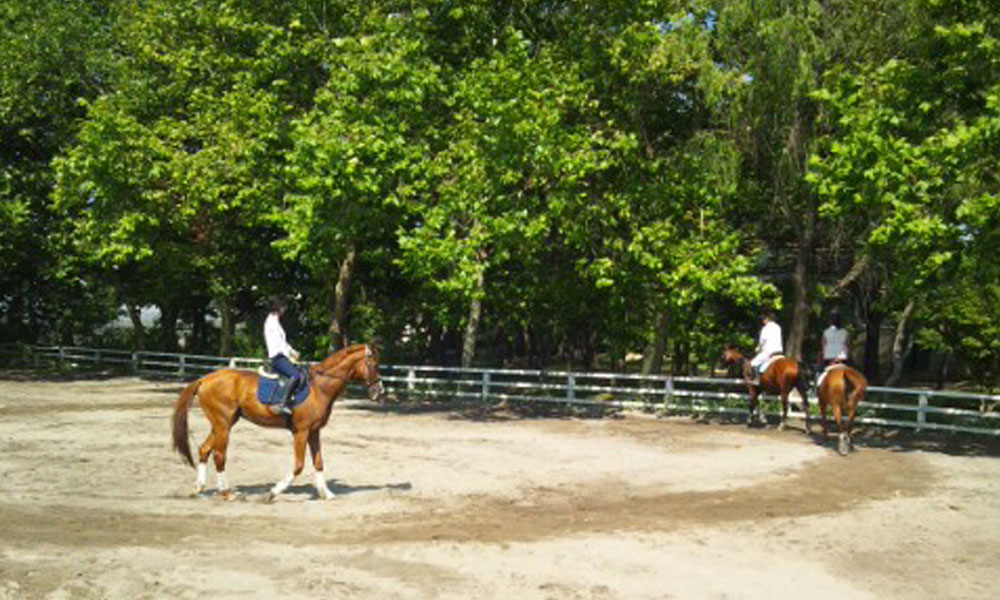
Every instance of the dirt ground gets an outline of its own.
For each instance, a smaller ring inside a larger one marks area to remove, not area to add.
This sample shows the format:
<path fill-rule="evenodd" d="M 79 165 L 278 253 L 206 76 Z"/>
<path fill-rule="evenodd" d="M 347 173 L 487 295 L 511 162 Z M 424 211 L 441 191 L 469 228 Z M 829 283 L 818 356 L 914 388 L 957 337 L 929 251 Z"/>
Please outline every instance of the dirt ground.
<path fill-rule="evenodd" d="M 267 489 L 291 466 L 290 434 L 241 422 L 233 431 L 227 475 L 242 497 L 230 503 L 215 495 L 191 498 L 196 474 L 170 448 L 170 413 L 180 385 L 128 378 L 55 380 L 6 371 L 0 381 L 0 599 L 297 598 L 401 599 L 474 598 L 562 599 L 731 598 L 996 598 L 1000 583 L 1000 458 L 974 443 L 924 447 L 874 435 L 846 459 L 795 429 L 783 431 L 637 415 L 599 419 L 469 418 L 460 413 L 371 410 L 360 402 L 339 403 L 323 435 L 327 476 L 337 497 L 329 502 L 315 499 L 310 466 L 286 495 L 267 504 Z M 190 416 L 196 444 L 208 430 L 196 407 Z"/>

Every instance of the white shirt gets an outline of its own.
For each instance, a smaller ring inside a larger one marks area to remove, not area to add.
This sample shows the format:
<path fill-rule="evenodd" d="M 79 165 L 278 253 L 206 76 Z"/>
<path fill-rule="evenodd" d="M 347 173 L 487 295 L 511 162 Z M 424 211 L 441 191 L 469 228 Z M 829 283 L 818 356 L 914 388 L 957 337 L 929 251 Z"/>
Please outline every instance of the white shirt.
<path fill-rule="evenodd" d="M 294 352 L 292 348 L 287 342 L 285 332 L 276 313 L 270 313 L 264 323 L 264 335 L 269 358 L 273 358 L 279 354 L 283 354 L 289 358 Z"/>
<path fill-rule="evenodd" d="M 780 327 L 775 321 L 770 321 L 763 326 L 760 333 L 758 345 L 760 355 L 767 356 L 775 353 L 779 353 L 783 352 L 782 332 Z"/>
<path fill-rule="evenodd" d="M 847 340 L 848 334 L 845 329 L 830 325 L 823 333 L 823 360 L 830 360 L 837 359 L 844 360 L 848 359 L 847 350 Z"/>
<path fill-rule="evenodd" d="M 751 361 L 751 367 L 758 368 L 773 354 L 783 352 L 782 335 L 780 326 L 775 321 L 769 321 L 762 329 L 760 333 L 758 345 L 758 353 Z"/>

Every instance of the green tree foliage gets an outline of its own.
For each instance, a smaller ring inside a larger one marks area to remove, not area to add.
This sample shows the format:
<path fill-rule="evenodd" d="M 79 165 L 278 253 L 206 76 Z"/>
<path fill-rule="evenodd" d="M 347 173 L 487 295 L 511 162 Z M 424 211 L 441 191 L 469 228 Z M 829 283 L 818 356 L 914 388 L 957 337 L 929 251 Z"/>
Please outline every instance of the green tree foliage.
<path fill-rule="evenodd" d="M 880 311 L 901 314 L 906 306 L 916 302 L 915 328 L 925 328 L 924 347 L 962 351 L 982 370 L 986 348 L 997 365 L 997 345 L 989 339 L 999 317 L 995 310 L 982 313 L 976 327 L 969 327 L 970 318 L 995 292 L 997 270 L 994 262 L 1000 211 L 996 165 L 1000 124 L 1000 22 L 987 3 L 951 4 L 920 0 L 922 20 L 914 23 L 914 37 L 901 55 L 860 70 L 838 70 L 831 73 L 827 87 L 815 94 L 824 104 L 832 130 L 827 146 L 812 158 L 809 178 L 823 201 L 822 214 L 854 231 L 859 258 L 881 274 L 875 294 Z M 974 340 L 977 328 L 983 337 Z"/>
<path fill-rule="evenodd" d="M 178 294 L 207 295 L 215 301 L 223 321 L 220 351 L 229 353 L 236 293 L 268 278 L 268 267 L 274 269 L 265 217 L 280 192 L 279 163 L 284 106 L 270 88 L 279 86 L 280 60 L 290 43 L 284 30 L 256 22 L 232 5 L 208 6 L 201 3 L 149 2 L 118 23 L 122 56 L 115 63 L 116 88 L 92 101 L 75 145 L 56 163 L 60 184 L 55 195 L 55 210 L 72 218 L 66 233 L 67 243 L 90 263 L 104 270 L 119 289 L 121 300 L 133 306 L 154 303 L 167 307 L 183 300 Z M 246 254 L 259 258 L 248 265 Z"/>
<path fill-rule="evenodd" d="M 811 322 L 824 305 L 847 305 L 864 326 L 870 372 L 877 375 L 878 333 L 894 326 L 897 371 L 909 349 L 946 355 L 984 383 L 1000 372 L 995 305 L 1000 241 L 996 155 L 1000 149 L 998 19 L 987 1 L 889 0 L 612 0 L 608 2 L 436 0 L 358 3 L 335 0 L 121 0 L 0 4 L 0 136 L 0 261 L 0 302 L 6 339 L 82 340 L 123 303 L 138 325 L 139 307 L 155 303 L 164 314 L 155 339 L 136 331 L 134 344 L 172 348 L 182 321 L 219 352 L 257 352 L 264 295 L 295 295 L 287 325 L 297 346 L 314 355 L 350 341 L 380 337 L 391 356 L 443 361 L 622 368 L 627 355 L 643 352 L 645 371 L 693 372 L 711 366 L 723 341 L 751 342 L 760 307 L 783 308 L 789 352 L 810 354 Z M 204 334 L 206 310 L 222 320 L 217 340 Z"/>
<path fill-rule="evenodd" d="M 74 122 L 83 114 L 77 99 L 94 97 L 105 83 L 108 46 L 105 14 L 91 2 L 73 0 L 65 2 L 43 0 L 28 4 L 11 0 L 0 2 L 0 264 L 0 313 L 6 318 L 0 339 L 36 339 L 40 336 L 72 341 L 74 331 L 72 315 L 107 314 L 99 281 L 90 280 L 89 273 L 77 272 L 60 263 L 59 253 L 48 244 L 58 218 L 46 209 L 46 199 L 55 184 L 49 163 L 72 139 Z"/>

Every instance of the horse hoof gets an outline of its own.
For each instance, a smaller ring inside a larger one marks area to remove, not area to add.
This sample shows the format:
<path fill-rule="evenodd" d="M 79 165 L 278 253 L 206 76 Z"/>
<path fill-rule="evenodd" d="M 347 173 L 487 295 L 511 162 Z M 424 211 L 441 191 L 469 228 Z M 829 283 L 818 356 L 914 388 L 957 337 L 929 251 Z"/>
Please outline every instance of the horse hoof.
<path fill-rule="evenodd" d="M 237 495 L 230 490 L 227 490 L 220 492 L 220 497 L 227 502 L 231 502 L 237 499 Z"/>
<path fill-rule="evenodd" d="M 266 497 L 264 502 L 269 504 L 274 503 L 278 495 L 273 492 L 269 492 Z"/>

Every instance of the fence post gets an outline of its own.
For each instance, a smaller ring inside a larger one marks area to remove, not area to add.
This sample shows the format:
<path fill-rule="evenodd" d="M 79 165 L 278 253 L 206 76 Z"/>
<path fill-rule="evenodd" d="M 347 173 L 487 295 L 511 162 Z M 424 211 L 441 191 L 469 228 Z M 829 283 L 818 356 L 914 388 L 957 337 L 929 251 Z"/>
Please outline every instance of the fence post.
<path fill-rule="evenodd" d="M 407 383 L 407 399 L 412 399 L 415 386 L 415 370 L 410 367 L 407 371 L 407 375 L 406 379 Z"/>
<path fill-rule="evenodd" d="M 185 355 L 181 354 L 179 357 L 179 374 L 180 378 L 185 378 L 186 364 Z"/>
<path fill-rule="evenodd" d="M 102 357 L 101 350 L 96 348 L 95 353 L 95 365 L 98 370 L 102 367 Z"/>
<path fill-rule="evenodd" d="M 575 381 L 576 379 L 574 373 L 569 373 L 567 376 L 567 390 L 566 395 L 568 407 L 575 403 Z"/>
<path fill-rule="evenodd" d="M 484 404 L 488 401 L 491 377 L 489 372 L 484 372 L 482 376 L 482 386 L 481 399 Z"/>
<path fill-rule="evenodd" d="M 65 368 L 65 351 L 63 346 L 59 346 L 58 351 L 58 357 L 60 371 Z"/>
<path fill-rule="evenodd" d="M 138 374 L 139 370 L 139 357 L 138 352 L 132 352 L 131 359 L 131 365 L 133 374 Z"/>
<path fill-rule="evenodd" d="M 672 376 L 668 376 L 664 382 L 664 413 L 668 410 L 673 403 L 674 388 L 674 384 Z"/>
<path fill-rule="evenodd" d="M 926 425 L 926 410 L 928 406 L 928 397 L 926 393 L 921 393 L 918 398 L 918 403 L 917 424 L 916 431 L 922 431 L 924 423 Z"/>

